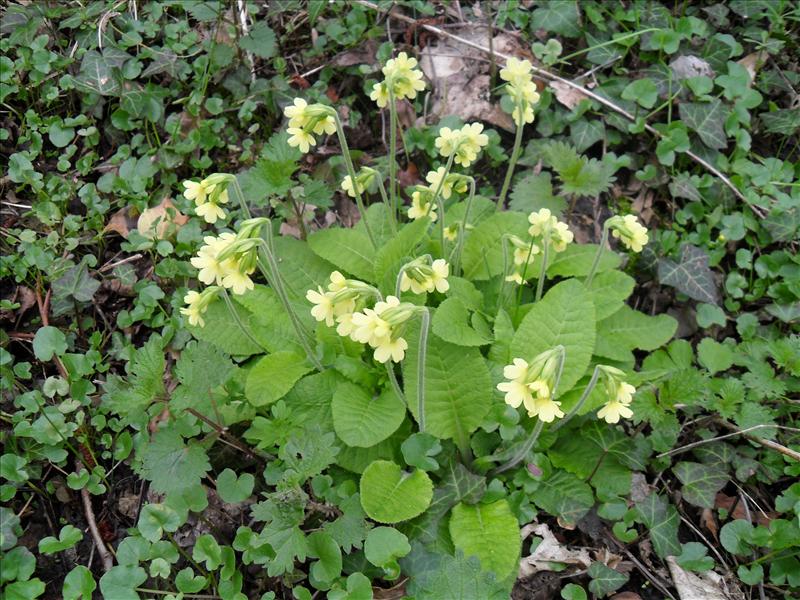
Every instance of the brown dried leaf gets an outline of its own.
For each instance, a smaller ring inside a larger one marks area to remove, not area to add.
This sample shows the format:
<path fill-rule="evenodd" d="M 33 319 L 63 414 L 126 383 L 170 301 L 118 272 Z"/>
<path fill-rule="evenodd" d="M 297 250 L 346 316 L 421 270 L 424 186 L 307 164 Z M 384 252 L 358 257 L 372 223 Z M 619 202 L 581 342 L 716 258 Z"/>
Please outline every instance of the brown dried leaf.
<path fill-rule="evenodd" d="M 523 578 L 528 577 L 539 571 L 552 571 L 551 563 L 555 562 L 576 565 L 582 568 L 587 568 L 593 562 L 587 548 L 571 549 L 559 542 L 546 524 L 530 524 L 522 529 L 520 536 L 524 539 L 532 533 L 542 538 L 542 540 L 533 552 L 528 556 L 521 559 L 519 577 Z"/>
<path fill-rule="evenodd" d="M 570 110 L 574 109 L 583 99 L 587 98 L 582 92 L 566 84 L 556 81 L 552 81 L 548 83 L 552 89 L 556 98 L 559 102 Z"/>
<path fill-rule="evenodd" d="M 768 57 L 768 53 L 763 50 L 749 54 L 738 61 L 738 64 L 742 66 L 747 70 L 750 77 L 750 84 L 754 81 L 758 71 L 765 63 Z"/>
<path fill-rule="evenodd" d="M 114 213 L 102 232 L 104 233 L 111 232 L 116 232 L 124 238 L 127 239 L 131 229 L 135 229 L 135 223 L 134 219 L 131 215 L 131 207 L 127 206 Z"/>
<path fill-rule="evenodd" d="M 724 589 L 724 578 L 712 570 L 699 575 L 687 571 L 679 566 L 675 557 L 669 555 L 666 559 L 674 585 L 677 590 L 680 600 L 731 600 L 736 597 Z"/>
<path fill-rule="evenodd" d="M 715 508 L 719 509 L 723 509 L 731 513 L 733 519 L 742 520 L 748 520 L 748 512 L 739 498 L 726 495 L 722 492 L 718 492 L 715 501 Z M 750 522 L 754 517 L 757 524 L 765 526 L 769 526 L 772 519 L 777 518 L 777 513 L 771 512 L 764 514 L 760 511 L 755 509 L 750 509 Z"/>
<path fill-rule="evenodd" d="M 173 237 L 182 226 L 188 221 L 188 217 L 179 212 L 173 203 L 170 198 L 165 198 L 158 206 L 146 209 L 139 217 L 137 223 L 137 229 L 140 234 L 151 239 L 165 239 Z"/>

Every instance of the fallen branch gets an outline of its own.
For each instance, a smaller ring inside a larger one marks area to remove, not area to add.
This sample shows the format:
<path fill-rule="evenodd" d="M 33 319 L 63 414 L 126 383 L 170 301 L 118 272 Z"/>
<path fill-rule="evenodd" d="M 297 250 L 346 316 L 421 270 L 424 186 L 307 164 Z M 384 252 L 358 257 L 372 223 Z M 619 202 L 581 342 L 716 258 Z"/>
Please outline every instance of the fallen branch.
<path fill-rule="evenodd" d="M 559 76 L 546 70 L 533 66 L 532 71 L 541 78 L 559 82 L 579 92 L 632 121 L 636 122 L 636 117 L 612 101 L 572 81 Z M 495 51 L 435 26 L 418 22 L 418 21 L 393 9 L 389 11 L 388 16 L 396 20 L 415 25 L 439 36 L 443 36 L 492 56 L 507 60 L 512 57 Z M 742 193 L 725 174 L 692 151 L 686 151 L 686 155 L 717 177 L 732 191 L 737 198 L 747 203 L 747 199 Z M 375 4 L 366 0 L 355 0 L 359 4 L 376 11 L 380 11 L 379 7 Z M 662 134 L 649 124 L 644 124 L 645 129 L 658 138 L 663 138 Z M 765 211 L 757 206 L 748 203 L 752 210 L 763 219 L 766 215 Z"/>
<path fill-rule="evenodd" d="M 91 502 L 91 497 L 87 487 L 81 488 L 81 496 L 85 515 L 93 540 L 101 559 L 105 573 L 109 571 L 113 568 L 113 559 L 110 553 L 106 547 L 98 528 Z M 83 470 L 83 466 L 79 463 L 77 467 L 79 473 Z"/>
<path fill-rule="evenodd" d="M 718 419 L 716 422 L 729 430 L 741 435 L 751 441 L 776 451 L 791 458 L 796 461 L 800 462 L 800 452 L 791 449 L 776 442 L 745 433 L 752 429 L 763 427 L 759 426 L 742 430 L 723 419 Z M 767 427 L 780 428 L 779 426 L 769 425 L 762 426 Z"/>

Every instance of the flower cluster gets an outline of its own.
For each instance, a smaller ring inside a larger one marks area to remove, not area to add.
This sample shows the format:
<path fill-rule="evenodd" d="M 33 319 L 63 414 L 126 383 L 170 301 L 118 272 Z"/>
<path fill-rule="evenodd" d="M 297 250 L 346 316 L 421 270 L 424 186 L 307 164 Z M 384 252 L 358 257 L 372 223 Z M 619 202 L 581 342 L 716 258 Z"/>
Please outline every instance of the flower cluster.
<path fill-rule="evenodd" d="M 542 352 L 530 363 L 520 358 L 513 358 L 513 364 L 505 366 L 503 373 L 506 380 L 497 385 L 497 389 L 505 393 L 505 402 L 516 409 L 522 404 L 527 411 L 529 417 L 537 417 L 542 421 L 548 423 L 565 415 L 560 408 L 560 402 L 553 400 L 564 359 L 563 346 Z"/>
<path fill-rule="evenodd" d="M 550 210 L 546 208 L 542 208 L 538 212 L 534 212 L 529 215 L 528 220 L 531 225 L 528 230 L 530 235 L 535 238 L 539 238 L 556 252 L 563 252 L 566 248 L 568 244 L 572 243 L 574 237 L 573 233 L 569 230 L 567 224 L 559 221 L 556 217 L 552 215 Z"/>
<path fill-rule="evenodd" d="M 424 217 L 429 217 L 432 222 L 436 222 L 438 217 L 434 201 L 434 189 L 427 186 L 417 185 L 412 193 L 412 203 L 408 210 L 408 217 L 413 220 L 417 220 Z"/>
<path fill-rule="evenodd" d="M 406 98 L 411 99 L 416 98 L 417 92 L 425 89 L 425 84 L 423 80 L 423 73 L 417 69 L 417 59 L 408 57 L 405 52 L 401 52 L 396 58 L 390 59 L 382 69 L 384 81 L 374 84 L 370 97 L 381 108 L 386 107 L 392 96 L 396 99 Z"/>
<path fill-rule="evenodd" d="M 206 323 L 202 317 L 210 304 L 217 296 L 221 289 L 219 286 L 211 286 L 206 288 L 203 292 L 191 291 L 187 292 L 183 299 L 187 306 L 180 309 L 180 312 L 188 317 L 190 325 L 203 327 Z"/>
<path fill-rule="evenodd" d="M 373 357 L 379 362 L 384 363 L 390 360 L 397 362 L 403 361 L 408 344 L 401 335 L 405 322 L 420 310 L 418 306 L 403 302 L 393 295 L 376 302 L 372 308 L 367 307 L 367 303 L 380 295 L 376 289 L 361 281 L 347 279 L 337 270 L 330 275 L 330 283 L 326 292 L 320 287 L 316 290 L 307 290 L 306 299 L 314 305 L 310 312 L 318 322 L 324 322 L 329 326 L 337 325 L 336 330 L 340 336 L 349 337 L 355 341 L 367 344 L 374 349 Z"/>
<path fill-rule="evenodd" d="M 606 226 L 610 228 L 614 237 L 620 239 L 626 247 L 634 252 L 641 252 L 644 247 L 649 241 L 647 229 L 638 222 L 636 216 L 631 215 L 611 217 L 606 223 Z"/>
<path fill-rule="evenodd" d="M 527 243 L 515 235 L 511 235 L 507 237 L 514 248 L 513 255 L 514 269 L 512 273 L 506 276 L 506 281 L 512 281 L 522 286 L 530 267 L 534 264 L 536 256 L 541 252 L 540 246 L 532 242 Z"/>
<path fill-rule="evenodd" d="M 610 424 L 614 424 L 619 422 L 620 418 L 629 418 L 633 416 L 633 412 L 630 408 L 633 396 L 636 391 L 635 387 L 623 381 L 624 372 L 616 368 L 608 366 L 599 367 L 605 376 L 605 386 L 607 397 L 607 402 L 598 412 L 598 418 L 603 419 Z"/>
<path fill-rule="evenodd" d="M 347 193 L 350 197 L 354 198 L 358 195 L 363 194 L 375 179 L 378 172 L 368 167 L 362 167 L 356 175 L 356 179 L 355 184 L 349 175 L 345 177 L 341 183 L 341 189 Z"/>
<path fill-rule="evenodd" d="M 458 193 L 464 193 L 467 191 L 469 178 L 464 175 L 453 173 L 446 173 L 445 167 L 439 167 L 437 170 L 429 172 L 426 176 L 426 180 L 430 185 L 431 189 L 435 191 L 441 186 L 440 194 L 445 200 L 449 199 L 454 191 Z"/>
<path fill-rule="evenodd" d="M 229 200 L 227 187 L 233 180 L 234 176 L 221 173 L 215 173 L 198 182 L 188 180 L 183 182 L 184 196 L 196 205 L 195 212 L 207 222 L 213 224 L 219 219 L 224 219 L 226 214 L 220 205 L 227 204 Z"/>
<path fill-rule="evenodd" d="M 404 292 L 409 290 L 415 294 L 432 293 L 436 291 L 443 293 L 447 292 L 450 286 L 447 279 L 449 275 L 449 264 L 443 259 L 436 259 L 429 265 L 425 258 L 420 258 L 404 266 L 401 277 L 400 290 Z"/>
<path fill-rule="evenodd" d="M 446 158 L 454 154 L 454 162 L 467 168 L 477 157 L 482 148 L 488 144 L 489 139 L 487 135 L 483 133 L 483 125 L 478 122 L 464 125 L 461 129 L 452 130 L 447 127 L 442 127 L 439 131 L 439 135 L 435 140 L 435 145 L 442 156 Z"/>
<path fill-rule="evenodd" d="M 191 258 L 191 264 L 199 269 L 198 279 L 207 285 L 215 284 L 231 290 L 235 294 L 240 295 L 254 288 L 254 284 L 249 275 L 255 271 L 257 261 L 258 229 L 267 220 L 259 218 L 243 222 L 237 234 L 226 232 L 216 236 L 206 236 L 197 256 Z"/>
<path fill-rule="evenodd" d="M 287 143 L 293 147 L 297 147 L 304 153 L 309 152 L 311 146 L 317 145 L 314 135 L 331 134 L 336 132 L 335 110 L 322 104 L 314 104 L 310 105 L 304 100 L 300 98 L 295 98 L 292 105 L 285 108 L 284 114 L 289 120 L 287 131 L 290 135 Z"/>
<path fill-rule="evenodd" d="M 520 60 L 512 57 L 507 60 L 506 67 L 500 71 L 500 77 L 508 83 L 506 89 L 515 105 L 511 116 L 518 127 L 526 123 L 532 123 L 534 119 L 533 106 L 539 102 L 540 98 L 531 76 L 532 66 L 528 60 Z"/>

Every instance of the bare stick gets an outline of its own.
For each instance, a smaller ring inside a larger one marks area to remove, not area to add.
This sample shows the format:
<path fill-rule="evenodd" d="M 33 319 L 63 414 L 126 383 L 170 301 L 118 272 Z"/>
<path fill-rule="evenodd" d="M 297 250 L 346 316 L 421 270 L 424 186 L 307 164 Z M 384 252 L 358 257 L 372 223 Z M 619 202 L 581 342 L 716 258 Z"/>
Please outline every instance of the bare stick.
<path fill-rule="evenodd" d="M 540 68 L 533 65 L 532 71 L 541 78 L 559 82 L 581 93 L 632 121 L 636 121 L 636 117 L 612 101 L 572 81 Z M 487 54 L 507 60 L 511 56 L 498 52 L 494 52 L 488 48 L 432 25 L 419 23 L 414 19 L 392 9 L 388 14 L 392 18 L 409 23 L 441 36 L 446 37 Z M 763 218 L 767 214 L 759 207 L 748 203 L 746 198 L 725 174 L 692 151 L 688 151 L 684 153 L 717 177 L 741 200 L 747 203 L 756 214 Z M 379 10 L 377 5 L 366 0 L 355 0 L 360 4 L 373 10 Z M 645 129 L 652 134 L 659 138 L 664 136 L 649 124 L 645 124 Z"/>
<path fill-rule="evenodd" d="M 95 517 L 91 502 L 91 497 L 87 487 L 81 488 L 81 495 L 85 516 L 94 542 L 101 559 L 105 573 L 109 571 L 113 568 L 113 559 L 105 545 L 96 523 Z M 79 463 L 77 467 L 79 472 L 83 470 L 83 466 Z"/>
<path fill-rule="evenodd" d="M 776 451 L 791 458 L 796 461 L 800 462 L 800 452 L 793 450 L 773 441 L 754 436 L 749 435 L 745 432 L 748 430 L 742 430 L 730 423 L 722 419 L 717 420 L 717 422 L 724 427 L 738 434 L 744 435 L 749 440 Z M 764 427 L 768 427 L 766 424 Z"/>

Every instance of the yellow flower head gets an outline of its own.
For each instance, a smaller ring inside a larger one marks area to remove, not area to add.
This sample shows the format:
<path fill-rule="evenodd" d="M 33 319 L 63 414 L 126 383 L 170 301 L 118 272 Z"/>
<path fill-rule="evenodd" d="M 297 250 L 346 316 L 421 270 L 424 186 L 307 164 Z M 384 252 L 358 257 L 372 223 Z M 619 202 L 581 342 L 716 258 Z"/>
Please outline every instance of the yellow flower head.
<path fill-rule="evenodd" d="M 518 86 L 531 81 L 532 64 L 527 60 L 520 60 L 514 57 L 510 57 L 507 61 L 505 67 L 500 70 L 500 78 L 513 85 Z"/>
<path fill-rule="evenodd" d="M 375 101 L 379 108 L 384 108 L 388 105 L 390 98 L 388 84 L 384 81 L 373 84 L 373 88 L 370 94 L 370 98 Z"/>
<path fill-rule="evenodd" d="M 477 122 L 465 125 L 460 130 L 452 130 L 447 127 L 442 127 L 435 141 L 435 146 L 443 157 L 448 157 L 454 154 L 454 162 L 467 168 L 477 157 L 482 148 L 488 144 L 489 139 L 487 135 L 483 133 L 483 125 Z"/>
<path fill-rule="evenodd" d="M 286 130 L 290 135 L 287 141 L 290 146 L 299 148 L 302 153 L 309 153 L 310 147 L 316 145 L 316 139 L 309 133 L 302 128 L 290 127 Z"/>
<path fill-rule="evenodd" d="M 290 127 L 302 128 L 306 126 L 309 120 L 309 116 L 307 110 L 308 104 L 303 98 L 295 98 L 293 101 L 293 105 L 287 106 L 284 110 L 284 115 L 290 119 L 289 124 Z"/>
<path fill-rule="evenodd" d="M 607 395 L 607 402 L 598 412 L 598 418 L 602 419 L 611 424 L 618 423 L 621 418 L 632 418 L 633 412 L 630 408 L 636 388 L 621 379 L 624 377 L 624 372 L 616 368 L 607 366 L 601 366 L 600 368 L 605 376 L 605 387 Z"/>
<path fill-rule="evenodd" d="M 425 84 L 423 80 L 423 73 L 417 69 L 417 62 L 415 58 L 409 57 L 405 52 L 401 52 L 397 57 L 388 61 L 382 70 L 385 80 L 374 85 L 370 96 L 381 108 L 386 107 L 392 95 L 397 99 L 407 98 L 411 99 L 415 98 L 418 92 L 425 89 Z"/>
<path fill-rule="evenodd" d="M 412 194 L 412 202 L 411 206 L 408 210 L 408 217 L 413 220 L 416 220 L 426 216 L 430 218 L 432 222 L 436 222 L 438 217 L 435 206 L 431 201 L 433 197 L 433 191 L 429 188 L 422 186 L 417 186 L 417 188 Z"/>
<path fill-rule="evenodd" d="M 626 247 L 634 252 L 641 252 L 644 247 L 649 241 L 647 229 L 639 223 L 635 215 L 625 215 L 624 217 L 618 216 L 609 219 L 609 226 L 614 237 L 620 239 Z"/>
<path fill-rule="evenodd" d="M 218 219 L 223 219 L 227 216 L 224 210 L 214 202 L 206 202 L 196 207 L 195 211 L 197 215 L 203 218 L 207 223 L 211 224 L 215 223 Z"/>
<path fill-rule="evenodd" d="M 206 197 L 209 191 L 207 188 L 207 184 L 203 181 L 197 182 L 187 180 L 183 182 L 184 190 L 184 196 L 189 200 L 193 200 L 198 206 L 203 204 L 206 200 Z"/>
<path fill-rule="evenodd" d="M 215 286 L 207 287 L 201 294 L 196 291 L 188 291 L 183 299 L 187 306 L 180 309 L 181 314 L 187 316 L 190 325 L 204 327 L 205 322 L 202 316 L 206 311 L 209 305 L 219 292 L 219 288 Z"/>
<path fill-rule="evenodd" d="M 191 258 L 190 263 L 200 270 L 197 278 L 205 284 L 215 283 L 232 290 L 234 294 L 241 295 L 254 288 L 254 284 L 249 276 L 255 269 L 254 256 L 255 250 L 253 246 L 240 252 L 234 249 L 239 247 L 237 237 L 232 233 L 225 232 L 218 237 L 208 236 L 204 238 L 204 245 L 200 249 L 197 256 Z M 225 258 L 219 258 L 225 253 Z"/>
<path fill-rule="evenodd" d="M 424 259 L 418 259 L 405 266 L 402 274 L 400 287 L 401 291 L 406 291 L 410 290 L 416 294 L 439 292 L 444 293 L 448 291 L 450 286 L 447 280 L 449 273 L 449 266 L 445 259 L 436 259 L 429 265 L 424 262 Z"/>
<path fill-rule="evenodd" d="M 434 191 L 441 186 L 441 195 L 444 199 L 448 199 L 451 197 L 453 189 L 452 181 L 445 177 L 446 167 L 440 167 L 435 171 L 430 171 L 426 176 L 426 180 Z"/>
<path fill-rule="evenodd" d="M 528 218 L 530 225 L 529 234 L 534 237 L 540 237 L 543 241 L 548 241 L 555 252 L 561 252 L 565 250 L 568 244 L 572 243 L 574 236 L 566 224 L 557 220 L 548 208 L 543 208 L 538 211 L 531 213 Z"/>
<path fill-rule="evenodd" d="M 451 242 L 455 241 L 458 236 L 459 229 L 458 225 L 452 225 L 446 227 L 444 231 L 444 235 L 445 239 Z"/>
<path fill-rule="evenodd" d="M 565 415 L 560 409 L 560 402 L 555 401 L 552 397 L 559 378 L 560 363 L 563 362 L 563 349 L 559 347 L 542 353 L 535 358 L 530 364 L 521 358 L 515 358 L 512 364 L 505 367 L 503 374 L 506 380 L 497 385 L 497 389 L 505 393 L 505 402 L 516 409 L 523 404 L 530 417 L 536 417 L 545 422 L 551 422 L 556 418 L 560 418 Z"/>
<path fill-rule="evenodd" d="M 375 348 L 373 355 L 374 359 L 379 362 L 385 363 L 391 359 L 393 362 L 400 362 L 404 359 L 405 351 L 408 347 L 407 341 L 403 337 L 391 338 L 388 337 L 381 340 Z"/>

